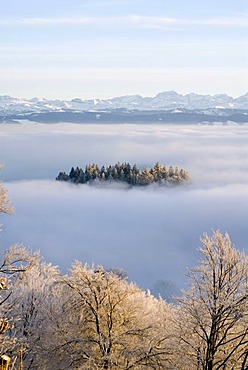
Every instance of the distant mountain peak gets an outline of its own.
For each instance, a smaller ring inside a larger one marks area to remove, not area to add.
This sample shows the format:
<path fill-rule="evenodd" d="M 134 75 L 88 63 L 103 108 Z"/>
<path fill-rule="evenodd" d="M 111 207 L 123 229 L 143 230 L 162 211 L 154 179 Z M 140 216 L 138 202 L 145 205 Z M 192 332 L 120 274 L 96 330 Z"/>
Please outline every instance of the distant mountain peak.
<path fill-rule="evenodd" d="M 61 100 L 57 99 L 51 100 L 43 98 L 39 98 L 35 97 L 30 99 L 21 98 L 16 98 L 6 95 L 0 97 L 0 113 L 5 115 L 22 113 L 27 112 L 39 113 L 53 111 L 71 111 L 110 110 L 117 109 L 138 110 L 142 111 L 153 110 L 186 109 L 188 110 L 203 109 L 248 109 L 248 93 L 236 98 L 224 94 L 208 95 L 202 95 L 193 92 L 185 95 L 172 91 L 159 92 L 155 97 L 143 97 L 140 95 L 126 95 L 109 99 L 95 99 L 85 100 L 78 97 L 71 100 Z"/>

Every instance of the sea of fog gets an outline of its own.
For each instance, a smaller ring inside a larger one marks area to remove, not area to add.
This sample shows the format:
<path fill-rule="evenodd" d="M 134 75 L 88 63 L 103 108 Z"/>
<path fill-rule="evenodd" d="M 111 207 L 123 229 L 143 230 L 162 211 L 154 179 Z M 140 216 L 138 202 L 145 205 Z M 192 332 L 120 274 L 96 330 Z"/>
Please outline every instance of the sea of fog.
<path fill-rule="evenodd" d="M 39 249 L 46 261 L 60 266 L 64 273 L 76 259 L 89 263 L 100 264 L 107 268 L 123 268 L 128 274 L 129 278 L 145 288 L 149 288 L 159 279 L 171 281 L 181 288 L 185 282 L 184 274 L 188 267 L 194 266 L 200 257 L 197 249 L 200 245 L 200 237 L 206 232 L 211 234 L 213 229 L 228 232 L 237 248 L 248 251 L 248 126 L 163 125 L 157 124 L 146 125 L 46 124 L 14 124 L 0 124 L 0 160 L 5 166 L 0 175 L 3 179 L 15 207 L 15 215 L 1 215 L 2 228 L 0 246 L 2 251 L 13 243 L 21 243 L 32 250 Z M 153 165 L 158 161 L 162 164 L 177 166 L 190 172 L 191 181 L 188 185 L 172 188 L 162 188 L 154 185 L 143 188 L 129 188 L 123 185 L 75 185 L 54 181 L 60 171 L 69 172 L 72 166 L 84 167 L 89 163 L 96 163 L 100 166 L 114 164 L 118 162 L 136 163 L 139 168 Z"/>

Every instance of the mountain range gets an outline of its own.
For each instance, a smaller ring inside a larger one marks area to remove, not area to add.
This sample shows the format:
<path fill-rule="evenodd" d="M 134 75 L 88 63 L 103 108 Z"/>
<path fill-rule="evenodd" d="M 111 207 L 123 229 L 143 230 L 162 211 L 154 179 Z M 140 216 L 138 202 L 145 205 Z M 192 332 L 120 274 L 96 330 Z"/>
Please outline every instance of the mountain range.
<path fill-rule="evenodd" d="M 91 122 L 95 121 L 112 122 L 134 122 L 151 121 L 180 122 L 187 121 L 198 122 L 233 121 L 239 123 L 243 123 L 248 121 L 248 93 L 237 98 L 234 98 L 225 94 L 212 95 L 201 95 L 193 93 L 185 95 L 179 94 L 174 91 L 160 92 L 154 97 L 143 97 L 139 95 L 122 96 L 103 100 L 99 99 L 85 100 L 78 98 L 70 100 L 52 100 L 41 98 L 23 99 L 6 96 L 0 96 L 0 122 L 27 119 L 31 121 L 44 122 Z"/>

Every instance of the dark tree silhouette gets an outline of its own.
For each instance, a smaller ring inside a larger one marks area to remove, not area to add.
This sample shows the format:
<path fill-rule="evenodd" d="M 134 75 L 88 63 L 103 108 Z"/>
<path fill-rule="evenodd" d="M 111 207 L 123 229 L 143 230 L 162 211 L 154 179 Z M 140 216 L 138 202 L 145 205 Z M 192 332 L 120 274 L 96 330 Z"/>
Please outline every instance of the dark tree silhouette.
<path fill-rule="evenodd" d="M 162 166 L 158 161 L 150 170 L 147 166 L 145 169 L 140 170 L 136 164 L 132 166 L 128 163 L 122 163 L 118 162 L 117 164 L 108 166 L 109 167 L 101 166 L 101 170 L 97 164 L 87 164 L 84 172 L 82 168 L 76 167 L 75 170 L 73 166 L 70 171 L 69 175 L 64 172 L 60 172 L 56 179 L 59 181 L 66 181 L 84 184 L 92 181 L 96 179 L 100 181 L 115 181 L 127 183 L 132 186 L 145 186 L 154 183 L 165 185 L 177 184 L 185 182 L 189 179 L 188 173 L 182 169 L 180 170 L 176 167 L 170 166 L 168 171 L 165 165 Z"/>

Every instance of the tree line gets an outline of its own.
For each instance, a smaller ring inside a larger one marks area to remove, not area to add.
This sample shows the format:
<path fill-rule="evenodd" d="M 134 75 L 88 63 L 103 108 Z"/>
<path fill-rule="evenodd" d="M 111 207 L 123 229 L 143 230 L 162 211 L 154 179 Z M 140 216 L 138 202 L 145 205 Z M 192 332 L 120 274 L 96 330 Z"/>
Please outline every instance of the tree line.
<path fill-rule="evenodd" d="M 156 298 L 149 292 L 141 289 L 116 269 L 108 271 L 101 266 L 90 266 L 79 261 L 75 262 L 67 274 L 62 274 L 57 267 L 43 261 L 39 254 L 29 252 L 25 247 L 18 245 L 11 246 L 4 255 L 0 267 L 0 365 L 2 369 L 69 370 L 235 370 L 247 370 L 248 366 L 248 256 L 236 249 L 232 243 L 228 234 L 223 234 L 219 231 L 215 231 L 210 236 L 206 234 L 202 237 L 199 252 L 201 256 L 198 266 L 187 271 L 189 286 L 174 303 L 170 304 L 161 298 Z M 7 212 L 11 210 L 6 192 L 0 185 L 0 212 Z"/>
<path fill-rule="evenodd" d="M 69 173 L 61 172 L 55 179 L 61 181 L 67 181 L 84 184 L 97 179 L 100 181 L 121 181 L 133 186 L 143 186 L 155 183 L 167 185 L 172 184 L 176 184 L 184 182 L 189 179 L 189 174 L 184 170 L 177 167 L 162 165 L 158 162 L 151 168 L 146 167 L 141 171 L 135 163 L 132 167 L 129 163 L 122 163 L 118 162 L 117 164 L 108 166 L 102 166 L 101 168 L 96 164 L 87 164 L 84 171 L 82 168 L 76 167 L 77 168 L 72 167 Z"/>

